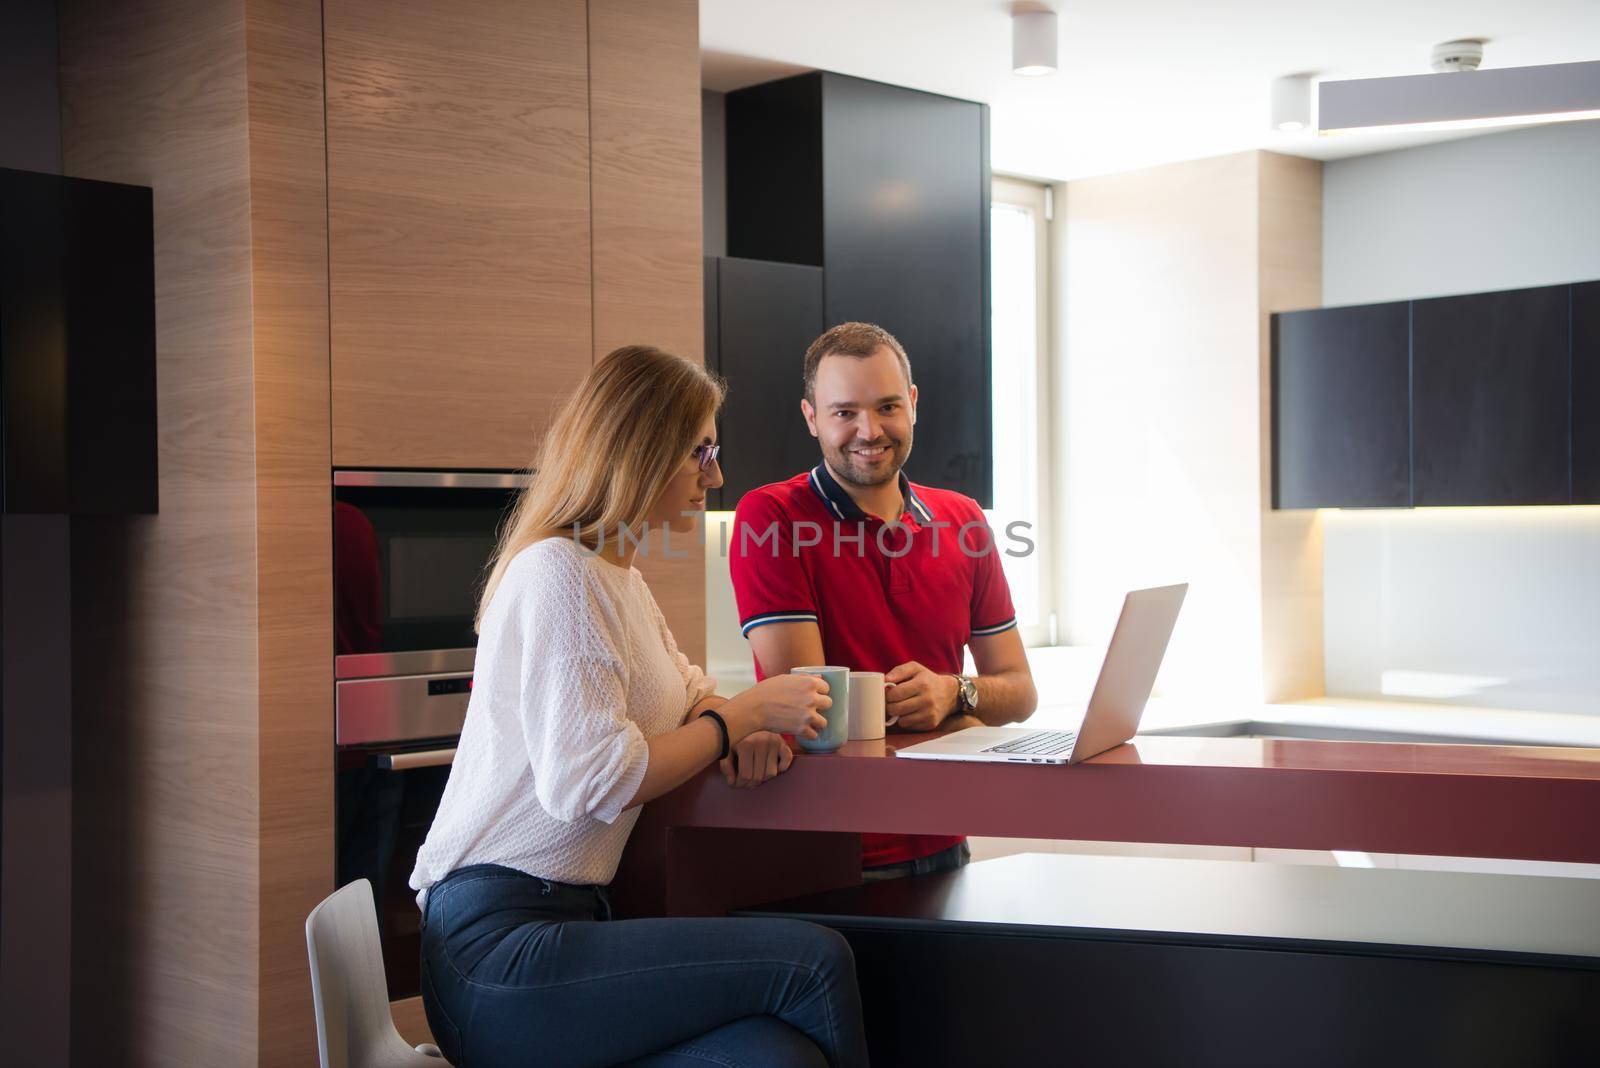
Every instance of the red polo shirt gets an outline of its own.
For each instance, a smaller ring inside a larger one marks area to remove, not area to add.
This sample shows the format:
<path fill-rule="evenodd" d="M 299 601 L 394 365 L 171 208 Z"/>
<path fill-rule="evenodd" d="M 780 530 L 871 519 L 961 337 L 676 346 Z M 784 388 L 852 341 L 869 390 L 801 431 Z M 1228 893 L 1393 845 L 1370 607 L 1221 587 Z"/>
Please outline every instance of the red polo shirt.
<path fill-rule="evenodd" d="M 738 504 L 729 549 L 732 580 L 744 635 L 771 622 L 813 621 L 819 624 L 826 663 L 863 671 L 884 671 L 913 660 L 938 673 L 960 673 L 965 645 L 971 636 L 999 634 L 1017 623 L 995 540 L 977 503 L 963 494 L 912 484 L 902 472 L 899 485 L 907 509 L 895 526 L 862 512 L 822 463 L 808 472 L 748 492 Z M 925 857 L 962 841 L 961 837 L 863 834 L 863 865 L 871 867 Z"/>

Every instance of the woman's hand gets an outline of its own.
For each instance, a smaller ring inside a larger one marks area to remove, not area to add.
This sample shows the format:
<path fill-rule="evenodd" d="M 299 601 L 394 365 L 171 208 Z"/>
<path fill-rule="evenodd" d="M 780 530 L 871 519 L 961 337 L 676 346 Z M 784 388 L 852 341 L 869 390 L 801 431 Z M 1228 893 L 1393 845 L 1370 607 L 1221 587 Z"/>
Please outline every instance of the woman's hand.
<path fill-rule="evenodd" d="M 778 734 L 767 731 L 759 731 L 748 736 L 734 747 L 731 754 L 720 763 L 720 768 L 729 787 L 749 789 L 786 771 L 793 761 L 793 752 L 786 741 Z"/>
<path fill-rule="evenodd" d="M 740 742 L 748 735 L 762 730 L 795 735 L 807 739 L 815 738 L 828 724 L 818 711 L 831 708 L 826 681 L 817 676 L 797 674 L 784 674 L 771 677 L 736 695 L 718 710 L 731 723 L 738 722 L 742 729 L 735 732 L 735 741 Z"/>
<path fill-rule="evenodd" d="M 820 712 L 833 706 L 826 681 L 818 676 L 802 674 L 784 674 L 765 679 L 749 691 L 758 696 L 761 710 L 761 727 L 768 731 L 791 734 L 808 739 L 814 738 L 829 725 Z"/>

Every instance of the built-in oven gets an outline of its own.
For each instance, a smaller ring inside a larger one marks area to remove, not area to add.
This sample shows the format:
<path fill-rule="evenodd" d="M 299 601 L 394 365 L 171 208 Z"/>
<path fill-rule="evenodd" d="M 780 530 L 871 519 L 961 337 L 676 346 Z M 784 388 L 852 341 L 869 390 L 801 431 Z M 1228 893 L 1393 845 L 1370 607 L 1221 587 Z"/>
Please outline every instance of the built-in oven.
<path fill-rule="evenodd" d="M 442 796 L 470 694 L 476 638 L 473 623 L 477 600 L 498 532 L 527 476 L 493 472 L 341 471 L 334 472 L 336 871 L 338 886 L 365 877 L 373 884 L 391 999 L 418 994 L 419 916 L 408 879 Z"/>

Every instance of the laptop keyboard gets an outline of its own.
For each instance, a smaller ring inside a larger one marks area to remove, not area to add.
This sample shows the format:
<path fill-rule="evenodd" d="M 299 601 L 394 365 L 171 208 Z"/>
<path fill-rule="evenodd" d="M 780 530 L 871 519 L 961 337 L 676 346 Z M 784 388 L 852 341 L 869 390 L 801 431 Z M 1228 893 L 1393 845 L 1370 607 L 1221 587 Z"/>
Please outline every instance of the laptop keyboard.
<path fill-rule="evenodd" d="M 1024 735 L 1014 740 L 995 745 L 980 751 L 984 753 L 1005 754 L 1023 756 L 1053 756 L 1068 752 L 1072 748 L 1076 735 L 1076 731 L 1039 731 Z"/>

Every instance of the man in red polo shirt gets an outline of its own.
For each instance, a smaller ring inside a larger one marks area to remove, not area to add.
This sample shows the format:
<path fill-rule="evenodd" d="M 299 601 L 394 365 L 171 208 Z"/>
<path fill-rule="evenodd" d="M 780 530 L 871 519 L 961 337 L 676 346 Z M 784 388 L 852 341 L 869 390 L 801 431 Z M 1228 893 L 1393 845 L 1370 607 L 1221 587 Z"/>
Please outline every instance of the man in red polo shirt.
<path fill-rule="evenodd" d="M 996 544 L 977 502 L 958 493 L 912 484 L 902 470 L 912 446 L 918 394 L 904 349 L 892 335 L 874 324 L 843 323 L 822 334 L 805 353 L 802 413 L 822 452 L 822 462 L 806 473 L 750 491 L 738 504 L 730 549 L 732 578 L 742 626 L 762 678 L 802 665 L 829 664 L 886 673 L 886 712 L 907 732 L 1020 722 L 1033 712 L 1037 699 Z M 943 870 L 964 864 L 969 856 L 964 839 L 950 836 L 863 834 L 863 874 L 870 879 Z M 772 736 L 752 736 L 738 749 L 739 763 L 749 784 L 783 770 L 788 754 Z M 963 676 L 963 650 L 970 645 L 978 676 Z"/>

